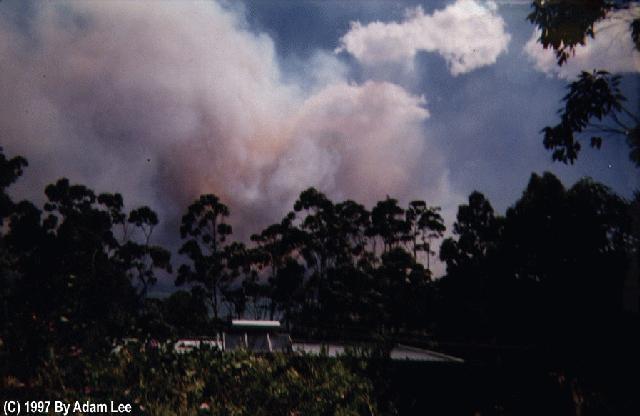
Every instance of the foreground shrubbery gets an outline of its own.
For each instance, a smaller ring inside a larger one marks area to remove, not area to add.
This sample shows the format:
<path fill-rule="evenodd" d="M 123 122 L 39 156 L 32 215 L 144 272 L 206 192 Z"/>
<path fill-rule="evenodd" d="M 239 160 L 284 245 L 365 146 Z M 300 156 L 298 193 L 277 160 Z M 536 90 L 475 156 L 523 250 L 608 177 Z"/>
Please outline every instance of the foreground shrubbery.
<path fill-rule="evenodd" d="M 368 379 L 357 373 L 357 369 L 343 361 L 318 357 L 314 358 L 280 354 L 258 355 L 246 352 L 225 353 L 215 350 L 201 350 L 182 355 L 159 349 L 126 348 L 117 353 L 100 356 L 82 355 L 49 361 L 29 387 L 14 388 L 15 396 L 22 396 L 26 399 L 43 398 L 71 403 L 77 400 L 98 403 L 132 403 L 135 414 L 164 415 L 368 415 L 378 414 L 373 398 L 373 387 Z"/>

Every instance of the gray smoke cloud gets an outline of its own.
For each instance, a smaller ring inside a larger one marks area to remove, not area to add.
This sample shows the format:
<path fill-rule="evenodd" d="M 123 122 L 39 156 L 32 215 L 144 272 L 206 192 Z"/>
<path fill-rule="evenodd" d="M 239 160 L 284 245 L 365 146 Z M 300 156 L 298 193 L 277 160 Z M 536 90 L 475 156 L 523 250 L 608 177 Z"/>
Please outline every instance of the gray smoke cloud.
<path fill-rule="evenodd" d="M 404 201 L 417 197 L 450 210 L 463 199 L 452 191 L 444 158 L 427 130 L 429 114 L 425 98 L 413 95 L 394 83 L 368 81 L 358 84 L 349 81 L 345 65 L 330 51 L 317 51 L 298 75 L 284 77 L 271 37 L 251 30 L 241 12 L 214 2 L 34 2 L 27 24 L 17 25 L 0 12 L 0 107 L 0 140 L 7 153 L 27 156 L 31 165 L 14 191 L 17 195 L 42 200 L 42 187 L 60 177 L 87 184 L 99 192 L 122 192 L 130 208 L 145 203 L 158 211 L 173 236 L 177 235 L 176 222 L 189 203 L 202 193 L 216 193 L 231 207 L 233 222 L 242 237 L 286 213 L 301 190 L 313 185 L 337 200 L 352 198 L 368 205 L 390 194 Z"/>

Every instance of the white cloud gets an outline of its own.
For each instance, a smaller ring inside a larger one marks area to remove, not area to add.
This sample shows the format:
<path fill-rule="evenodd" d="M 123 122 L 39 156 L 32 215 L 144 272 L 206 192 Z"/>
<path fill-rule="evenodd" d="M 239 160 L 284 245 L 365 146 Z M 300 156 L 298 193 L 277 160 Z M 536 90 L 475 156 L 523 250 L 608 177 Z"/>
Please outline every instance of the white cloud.
<path fill-rule="evenodd" d="M 304 187 L 316 186 L 334 198 L 354 198 L 368 205 L 388 194 L 402 199 L 427 198 L 431 204 L 449 205 L 461 199 L 451 192 L 442 154 L 424 127 L 428 114 L 424 98 L 414 96 L 397 85 L 382 82 L 348 83 L 345 69 L 334 57 L 318 52 L 301 70 L 307 75 L 291 76 L 286 83 L 270 37 L 249 31 L 242 15 L 211 2 L 109 2 L 38 3 L 31 30 L 22 31 L 8 24 L 0 24 L 0 61 L 3 73 L 0 79 L 0 135 L 6 153 L 26 155 L 31 165 L 15 189 L 23 197 L 41 197 L 44 185 L 64 175 L 100 191 L 121 191 L 130 204 L 151 204 L 165 219 L 176 219 L 200 193 L 216 193 L 230 206 L 236 225 L 244 225 L 244 233 L 257 231 L 266 223 L 279 219 Z"/>
<path fill-rule="evenodd" d="M 536 69 L 550 76 L 567 79 L 572 79 L 583 70 L 590 71 L 594 69 L 605 69 L 613 73 L 619 73 L 640 72 L 640 53 L 634 48 L 629 25 L 632 19 L 640 15 L 640 5 L 627 10 L 613 11 L 607 18 L 594 26 L 595 38 L 588 38 L 585 45 L 580 45 L 576 47 L 575 55 L 570 57 L 562 66 L 558 66 L 554 52 L 552 48 L 545 49 L 538 41 L 540 34 L 539 29 L 535 29 L 523 50 Z"/>
<path fill-rule="evenodd" d="M 385 23 L 377 21 L 364 25 L 359 22 L 352 22 L 350 30 L 341 39 L 337 52 L 345 51 L 351 54 L 362 63 L 370 66 L 389 63 L 395 63 L 412 66 L 414 57 L 418 51 L 436 52 L 445 59 L 453 75 L 463 74 L 480 67 L 494 64 L 500 54 L 506 51 L 511 36 L 505 30 L 505 22 L 497 12 L 497 5 L 493 2 L 483 2 L 476 0 L 458 0 L 441 10 L 437 10 L 431 14 L 425 14 L 421 7 L 408 11 L 404 20 L 399 23 L 395 22 Z"/>

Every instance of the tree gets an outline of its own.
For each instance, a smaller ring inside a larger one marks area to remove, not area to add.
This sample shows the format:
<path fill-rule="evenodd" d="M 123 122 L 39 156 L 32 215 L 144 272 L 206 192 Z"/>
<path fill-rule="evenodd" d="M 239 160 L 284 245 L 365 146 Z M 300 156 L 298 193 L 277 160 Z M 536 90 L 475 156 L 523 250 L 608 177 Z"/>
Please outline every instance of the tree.
<path fill-rule="evenodd" d="M 7 248 L 15 259 L 13 266 L 15 277 L 14 293 L 10 301 L 12 329 L 8 339 L 14 354 L 22 356 L 30 369 L 36 369 L 43 358 L 57 351 L 66 352 L 79 349 L 90 350 L 109 348 L 112 340 L 133 332 L 141 304 L 120 255 L 121 244 L 115 236 L 114 230 L 123 217 L 121 196 L 114 194 L 97 195 L 86 186 L 69 183 L 68 179 L 61 179 L 45 188 L 47 200 L 44 206 L 44 213 L 31 204 L 24 202 L 17 204 L 9 222 L 8 233 L 4 239 Z"/>
<path fill-rule="evenodd" d="M 457 216 L 453 228 L 453 234 L 459 236 L 457 240 L 450 238 L 445 239 L 440 249 L 440 259 L 446 262 L 448 274 L 455 274 L 476 266 L 496 249 L 501 233 L 501 219 L 495 216 L 493 209 L 490 203 L 482 193 L 475 191 L 469 195 L 468 204 L 459 206 Z"/>
<path fill-rule="evenodd" d="M 530 288 L 528 294 L 521 294 L 519 304 L 528 305 L 529 311 L 521 309 L 520 313 L 527 314 L 532 334 L 543 334 L 566 346 L 584 341 L 586 334 L 596 332 L 600 334 L 599 340 L 588 340 L 593 345 L 606 339 L 605 334 L 612 329 L 622 310 L 623 281 L 627 268 L 631 228 L 627 202 L 603 185 L 584 178 L 567 190 L 555 176 L 549 173 L 532 176 L 522 197 L 507 211 L 501 256 L 504 260 L 505 274 Z"/>
<path fill-rule="evenodd" d="M 163 320 L 172 327 L 175 335 L 180 336 L 198 336 L 209 332 L 208 323 L 207 296 L 200 286 L 196 286 L 190 292 L 181 290 L 175 292 L 161 302 L 160 306 Z"/>
<path fill-rule="evenodd" d="M 266 276 L 270 289 L 269 300 L 270 298 L 269 313 L 270 319 L 274 319 L 277 310 L 290 312 L 292 298 L 301 287 L 304 271 L 295 258 L 296 251 L 301 247 L 306 234 L 292 224 L 295 217 L 294 213 L 288 213 L 281 222 L 269 226 L 260 233 L 252 235 L 251 239 L 256 245 L 252 258 L 259 271 L 267 271 Z M 282 293 L 283 287 L 290 289 L 289 295 Z"/>
<path fill-rule="evenodd" d="M 43 222 L 44 228 L 55 238 L 47 240 L 51 245 L 45 248 L 50 252 L 46 259 L 50 261 L 48 274 L 53 281 L 55 291 L 47 295 L 60 315 L 50 317 L 54 319 L 66 319 L 73 334 L 86 328 L 89 334 L 95 332 L 95 337 L 99 337 L 102 329 L 112 335 L 121 334 L 135 307 L 135 300 L 130 280 L 120 263 L 115 260 L 119 246 L 113 230 L 114 221 L 112 205 L 102 196 L 96 196 L 92 190 L 83 185 L 72 184 L 66 179 L 60 179 L 54 184 L 47 186 L 45 190 L 48 200 L 43 207 L 48 214 Z M 34 270 L 34 278 L 41 280 L 42 270 Z M 120 328 L 114 333 L 115 326 Z"/>
<path fill-rule="evenodd" d="M 545 49 L 551 47 L 555 50 L 558 65 L 562 65 L 574 54 L 577 45 L 584 45 L 588 37 L 595 38 L 594 27 L 595 23 L 604 19 L 611 11 L 620 7 L 619 3 L 607 0 L 534 0 L 531 5 L 533 11 L 528 15 L 527 19 L 537 26 L 541 32 L 539 41 Z"/>
<path fill-rule="evenodd" d="M 7 188 L 15 182 L 22 174 L 23 168 L 28 165 L 27 160 L 20 156 L 16 156 L 8 160 L 3 151 L 2 147 L 0 147 L 0 233 L 5 218 L 11 213 L 14 203 L 6 192 Z"/>
<path fill-rule="evenodd" d="M 553 159 L 567 163 L 572 163 L 576 160 L 581 147 L 579 136 L 589 133 L 592 147 L 601 148 L 603 136 L 617 135 L 625 137 L 630 148 L 629 158 L 640 168 L 640 118 L 624 106 L 625 98 L 619 88 L 620 76 L 614 76 L 603 70 L 595 70 L 591 72 L 582 72 L 577 80 L 569 84 L 567 94 L 563 99 L 565 106 L 559 110 L 562 122 L 552 127 L 546 127 L 542 130 L 544 134 L 543 145 L 548 149 L 553 150 Z"/>
<path fill-rule="evenodd" d="M 297 251 L 301 253 L 307 268 L 303 307 L 298 319 L 308 325 L 329 324 L 333 329 L 341 330 L 347 325 L 369 321 L 378 309 L 374 306 L 378 293 L 375 287 L 372 271 L 377 260 L 374 253 L 370 249 L 371 224 L 370 213 L 360 204 L 354 201 L 348 200 L 335 204 L 319 191 L 312 188 L 302 191 L 293 208 L 300 216 L 299 229 L 305 234 Z"/>
<path fill-rule="evenodd" d="M 257 305 L 264 292 L 261 288 L 257 281 L 257 270 L 253 267 L 256 260 L 256 250 L 247 248 L 244 243 L 237 242 L 233 242 L 224 246 L 222 256 L 223 264 L 220 288 L 224 299 L 228 304 L 230 308 L 230 315 L 242 318 L 247 308 L 247 304 L 251 301 L 254 306 L 254 313 L 257 313 Z M 256 320 L 260 317 L 256 314 Z"/>
<path fill-rule="evenodd" d="M 8 159 L 4 153 L 2 147 L 0 147 L 0 284 L 2 287 L 2 326 L 0 329 L 0 333 L 3 337 L 6 333 L 10 324 L 9 317 L 9 298 L 14 296 L 16 272 L 15 273 L 17 259 L 15 255 L 8 250 L 5 234 L 5 219 L 13 214 L 16 210 L 15 204 L 7 192 L 7 188 L 14 183 L 22 174 L 23 168 L 27 166 L 27 161 L 23 158 L 19 156 Z M 22 213 L 28 207 L 31 214 L 38 210 L 29 203 L 19 204 L 17 211 Z"/>
<path fill-rule="evenodd" d="M 220 289 L 223 282 L 223 272 L 224 264 L 223 260 L 224 246 L 227 238 L 232 232 L 232 227 L 224 221 L 229 215 L 229 208 L 221 202 L 218 197 L 212 194 L 205 194 L 190 205 L 187 212 L 182 218 L 180 232 L 182 239 L 186 239 L 178 253 L 185 255 L 191 260 L 191 264 L 184 264 L 180 266 L 176 282 L 177 286 L 187 283 L 194 283 L 202 285 L 207 292 L 212 306 L 214 317 L 217 321 L 219 313 Z"/>
<path fill-rule="evenodd" d="M 151 237 L 154 228 L 158 223 L 158 218 L 156 213 L 148 207 L 144 206 L 131 211 L 125 224 L 125 215 L 121 212 L 122 204 L 122 197 L 118 194 L 103 194 L 98 197 L 98 201 L 109 207 L 114 224 L 120 224 L 123 228 L 123 242 L 117 250 L 117 256 L 128 273 L 132 282 L 136 282 L 140 287 L 138 296 L 142 299 L 147 295 L 149 287 L 157 283 L 156 271 L 164 271 L 168 273 L 172 271 L 170 252 L 162 247 L 150 244 Z M 143 237 L 141 243 L 127 238 L 126 223 L 135 225 Z"/>
<path fill-rule="evenodd" d="M 503 230 L 503 220 L 495 214 L 491 204 L 481 192 L 473 191 L 468 198 L 468 204 L 460 205 L 453 228 L 454 237 L 445 239 L 440 248 L 440 259 L 447 264 L 447 275 L 436 282 L 439 298 L 436 318 L 440 325 L 439 330 L 442 335 L 463 339 L 467 341 L 488 336 L 489 332 L 487 325 L 489 303 L 487 299 L 487 287 L 490 279 L 494 278 L 497 271 L 496 265 L 503 260 L 499 251 Z M 509 288 L 500 286 L 504 291 Z"/>
<path fill-rule="evenodd" d="M 351 200 L 347 200 L 336 204 L 335 208 L 337 220 L 339 227 L 342 245 L 341 250 L 342 263 L 349 263 L 358 269 L 369 268 L 373 259 L 373 254 L 369 249 L 369 233 L 371 225 L 371 214 L 367 211 L 363 205 Z"/>
<path fill-rule="evenodd" d="M 563 99 L 565 106 L 559 110 L 561 121 L 556 126 L 543 128 L 545 148 L 553 150 L 553 159 L 567 163 L 574 163 L 581 148 L 579 137 L 584 134 L 590 134 L 591 147 L 600 148 L 602 143 L 602 136 L 620 136 L 625 138 L 630 148 L 630 159 L 640 168 L 640 115 L 628 109 L 624 104 L 625 98 L 618 88 L 620 76 L 613 76 L 604 69 L 582 72 L 577 80 L 568 85 L 569 92 Z M 589 37 L 595 38 L 594 25 L 611 16 L 613 12 L 624 10 L 630 15 L 636 15 L 629 21 L 631 36 L 636 48 L 640 52 L 640 9 L 634 1 L 588 0 L 579 1 L 571 0 L 535 0 L 532 4 L 533 11 L 526 17 L 541 30 L 539 41 L 545 49 L 551 47 L 555 51 L 558 65 L 563 65 L 575 52 L 577 45 L 584 45 Z"/>
<path fill-rule="evenodd" d="M 428 207 L 425 202 L 416 200 L 409 203 L 409 207 L 406 211 L 406 219 L 409 229 L 414 260 L 418 261 L 418 252 L 421 251 L 425 252 L 427 256 L 427 270 L 430 270 L 430 258 L 434 253 L 431 247 L 431 242 L 433 238 L 438 238 L 442 237 L 446 228 L 442 217 L 439 212 L 441 207 Z"/>
<path fill-rule="evenodd" d="M 305 214 L 298 227 L 305 233 L 301 252 L 309 268 L 313 268 L 315 274 L 314 278 L 320 281 L 326 281 L 329 268 L 333 266 L 336 259 L 337 247 L 340 243 L 339 225 L 337 219 L 333 202 L 324 194 L 312 187 L 302 192 L 294 204 L 294 212 Z"/>
<path fill-rule="evenodd" d="M 424 323 L 424 304 L 426 300 L 425 289 L 429 279 L 429 275 L 421 264 L 417 263 L 409 253 L 400 247 L 396 247 L 382 254 L 380 267 L 375 271 L 376 283 L 382 296 L 383 307 L 381 313 L 382 321 L 395 332 L 406 326 L 415 326 L 417 322 Z"/>
<path fill-rule="evenodd" d="M 384 201 L 379 201 L 373 209 L 371 215 L 371 234 L 381 237 L 383 244 L 383 251 L 386 252 L 392 248 L 396 247 L 400 243 L 408 241 L 412 237 L 408 235 L 409 227 L 405 219 L 405 211 L 398 204 L 398 200 L 387 197 Z"/>
<path fill-rule="evenodd" d="M 304 267 L 293 258 L 288 258 L 283 266 L 278 271 L 275 277 L 269 283 L 270 287 L 269 295 L 271 299 L 272 305 L 270 312 L 270 318 L 273 319 L 275 311 L 280 311 L 286 327 L 289 328 L 294 314 L 294 310 L 299 303 L 302 296 L 303 283 L 305 271 Z"/>

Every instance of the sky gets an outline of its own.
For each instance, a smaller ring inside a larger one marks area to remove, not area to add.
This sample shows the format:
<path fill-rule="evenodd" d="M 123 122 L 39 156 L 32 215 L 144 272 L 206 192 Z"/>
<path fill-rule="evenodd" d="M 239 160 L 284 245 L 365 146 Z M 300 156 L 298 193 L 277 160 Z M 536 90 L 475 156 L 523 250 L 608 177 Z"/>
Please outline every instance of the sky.
<path fill-rule="evenodd" d="M 551 161 L 551 153 L 543 148 L 540 129 L 558 122 L 557 112 L 567 84 L 579 71 L 603 67 L 624 75 L 622 87 L 630 103 L 638 103 L 640 88 L 640 55 L 632 48 L 624 14 L 596 26 L 596 39 L 579 48 L 568 64 L 559 69 L 551 53 L 536 42 L 538 34 L 526 19 L 530 2 L 463 0 L 435 1 L 329 0 L 191 1 L 108 1 L 39 2 L 4 0 L 0 4 L 0 143 L 8 155 L 22 154 L 31 162 L 12 194 L 42 203 L 44 186 L 63 176 L 101 192 L 122 192 L 128 208 L 148 204 L 159 213 L 162 223 L 157 239 L 176 240 L 179 217 L 201 193 L 216 193 L 230 208 L 236 236 L 241 239 L 284 217 L 301 191 L 313 185 L 337 201 L 352 199 L 369 206 L 389 195 L 405 203 L 416 198 L 441 208 L 450 228 L 457 208 L 474 189 L 483 192 L 500 214 L 520 196 L 532 172 L 552 171 L 569 186 L 583 176 L 591 176 L 628 198 L 639 186 L 638 172 L 628 160 L 628 148 L 621 138 L 606 139 L 600 151 L 585 148 L 574 166 Z"/>

